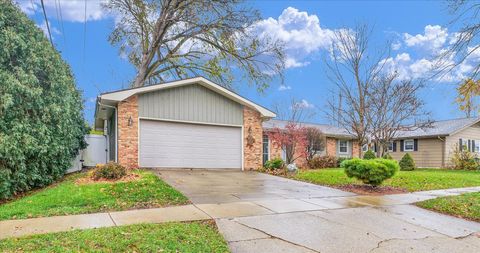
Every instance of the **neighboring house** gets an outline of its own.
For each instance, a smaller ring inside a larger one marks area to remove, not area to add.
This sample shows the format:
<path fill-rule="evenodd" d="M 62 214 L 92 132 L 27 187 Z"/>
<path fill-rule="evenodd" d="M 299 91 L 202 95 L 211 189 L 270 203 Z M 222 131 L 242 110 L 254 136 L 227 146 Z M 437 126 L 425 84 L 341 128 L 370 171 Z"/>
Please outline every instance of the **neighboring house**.
<path fill-rule="evenodd" d="M 345 128 L 322 124 L 302 123 L 297 123 L 303 127 L 313 127 L 318 129 L 326 136 L 325 148 L 316 152 L 319 155 L 326 155 L 338 157 L 347 157 L 345 158 L 359 157 L 360 151 L 360 147 L 356 139 L 355 135 L 350 134 Z M 277 157 L 285 159 L 285 155 L 281 147 L 270 140 L 268 133 L 277 128 L 284 129 L 288 122 L 289 121 L 277 120 L 273 119 L 263 123 L 264 132 L 263 139 L 263 162 Z M 296 164 L 301 167 L 306 165 L 306 160 L 303 158 L 295 161 Z M 304 148 L 306 147 L 298 147 L 298 149 Z"/>
<path fill-rule="evenodd" d="M 237 94 L 202 77 L 183 80 L 137 88 L 122 90 L 100 94 L 97 99 L 95 114 L 95 128 L 104 130 L 109 142 L 109 160 L 114 161 L 131 168 L 138 167 L 182 168 L 219 168 L 252 170 L 262 167 L 262 140 L 263 134 L 262 123 L 276 116 L 273 112 L 242 97 Z"/>
<path fill-rule="evenodd" d="M 418 167 L 431 168 L 447 167 L 451 165 L 451 160 L 453 152 L 459 147 L 461 147 L 472 152 L 480 153 L 480 118 L 461 118 L 452 120 L 438 121 L 434 122 L 431 127 L 423 129 L 418 129 L 411 131 L 398 132 L 393 142 L 389 144 L 388 151 L 394 159 L 399 160 L 407 153 L 410 153 Z"/>

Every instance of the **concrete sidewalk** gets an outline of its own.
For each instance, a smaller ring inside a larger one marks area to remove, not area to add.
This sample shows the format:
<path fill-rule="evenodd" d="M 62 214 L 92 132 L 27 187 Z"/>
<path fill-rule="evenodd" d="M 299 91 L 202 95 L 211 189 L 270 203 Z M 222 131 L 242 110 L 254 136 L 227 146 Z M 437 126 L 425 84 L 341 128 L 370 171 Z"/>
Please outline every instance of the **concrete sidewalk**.
<path fill-rule="evenodd" d="M 341 209 L 367 208 L 364 210 L 375 210 L 380 207 L 393 215 L 399 210 L 399 206 L 442 196 L 458 195 L 467 192 L 480 191 L 480 187 L 472 187 L 468 188 L 453 189 L 380 196 L 355 196 L 333 197 L 318 197 L 294 199 L 295 198 L 267 199 L 263 198 L 256 200 L 221 203 L 197 204 L 162 208 L 133 210 L 125 211 L 76 215 L 14 220 L 0 221 L 0 239 L 19 236 L 72 230 L 115 226 L 145 223 L 155 223 L 179 221 L 190 221 L 212 219 L 225 219 L 251 216 L 256 217 L 273 217 L 280 214 L 297 213 L 303 213 Z M 472 229 L 465 230 L 472 233 L 480 231 L 480 224 L 466 221 L 463 225 Z M 406 217 L 417 217 L 424 219 L 427 211 L 423 210 L 425 212 L 409 213 Z M 458 219 L 442 215 L 442 220 L 457 222 Z M 284 227 L 284 230 L 289 230 L 293 227 L 289 225 Z M 435 216 L 435 213 L 430 212 L 426 214 Z M 267 239 L 265 242 L 276 242 Z M 477 230 L 472 228 L 478 226 Z M 434 225 L 433 221 L 430 225 Z"/>

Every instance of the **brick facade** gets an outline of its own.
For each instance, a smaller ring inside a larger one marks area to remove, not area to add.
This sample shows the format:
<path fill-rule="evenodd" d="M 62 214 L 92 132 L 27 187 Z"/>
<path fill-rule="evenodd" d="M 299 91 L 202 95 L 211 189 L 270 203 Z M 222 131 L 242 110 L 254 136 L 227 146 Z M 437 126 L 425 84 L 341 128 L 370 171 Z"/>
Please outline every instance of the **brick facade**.
<path fill-rule="evenodd" d="M 138 96 L 136 95 L 126 99 L 118 104 L 118 126 L 118 162 L 122 165 L 128 168 L 134 168 L 138 167 L 138 125 L 139 121 L 138 116 Z"/>
<path fill-rule="evenodd" d="M 243 112 L 243 132 L 244 158 L 244 170 L 257 170 L 263 166 L 262 161 L 262 156 L 263 152 L 262 148 L 263 142 L 263 134 L 262 119 L 260 113 L 256 111 L 246 107 L 244 107 Z"/>
<path fill-rule="evenodd" d="M 360 150 L 361 148 L 358 141 L 353 141 L 352 144 L 352 157 L 357 158 L 361 157 L 360 156 Z"/>
<path fill-rule="evenodd" d="M 337 146 L 337 140 L 333 138 L 327 137 L 326 140 L 326 155 L 332 156 L 336 156 Z"/>

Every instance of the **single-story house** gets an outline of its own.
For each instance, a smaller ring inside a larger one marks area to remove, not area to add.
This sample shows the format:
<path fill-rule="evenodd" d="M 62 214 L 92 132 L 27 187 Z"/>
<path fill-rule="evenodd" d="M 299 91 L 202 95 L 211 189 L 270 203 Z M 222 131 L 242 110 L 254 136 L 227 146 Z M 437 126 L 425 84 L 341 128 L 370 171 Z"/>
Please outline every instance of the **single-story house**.
<path fill-rule="evenodd" d="M 262 123 L 276 116 L 273 112 L 233 92 L 202 77 L 188 79 L 137 88 L 120 90 L 101 94 L 97 98 L 95 113 L 95 129 L 104 130 L 109 144 L 108 150 L 110 159 L 128 167 L 191 168 L 219 168 L 253 170 L 262 167 L 262 144 L 263 132 Z"/>
<path fill-rule="evenodd" d="M 397 133 L 393 141 L 389 144 L 388 151 L 391 156 L 396 160 L 400 160 L 406 152 L 410 154 L 418 167 L 431 168 L 447 167 L 451 165 L 451 161 L 454 151 L 460 147 L 476 153 L 480 153 L 480 118 L 460 118 L 458 119 L 446 120 L 433 122 L 432 127 L 418 129 L 410 131 L 402 131 Z"/>
<path fill-rule="evenodd" d="M 354 135 L 348 132 L 345 128 L 324 124 L 302 123 L 297 123 L 302 127 L 310 127 L 319 129 L 325 137 L 325 146 L 323 150 L 316 151 L 315 153 L 321 156 L 326 155 L 338 157 L 352 158 L 353 157 L 359 157 L 360 151 L 360 147 Z M 269 134 L 272 130 L 278 128 L 283 130 L 288 123 L 288 121 L 272 119 L 263 123 L 264 134 L 263 137 L 263 160 L 264 162 L 273 158 L 280 158 L 285 159 L 285 155 L 280 146 L 275 144 L 269 137 Z M 298 166 L 302 167 L 306 165 L 306 161 L 305 158 L 298 158 L 295 162 Z"/>

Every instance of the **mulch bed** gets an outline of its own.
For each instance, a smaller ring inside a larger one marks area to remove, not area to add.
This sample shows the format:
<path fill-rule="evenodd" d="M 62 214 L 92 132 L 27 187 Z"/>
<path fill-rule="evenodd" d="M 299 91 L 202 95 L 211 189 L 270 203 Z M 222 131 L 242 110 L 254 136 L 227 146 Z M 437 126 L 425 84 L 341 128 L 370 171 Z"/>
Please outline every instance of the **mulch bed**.
<path fill-rule="evenodd" d="M 141 178 L 140 175 L 132 173 L 130 173 L 119 179 L 112 179 L 114 180 L 108 179 L 102 179 L 94 180 L 90 174 L 84 177 L 78 179 L 74 182 L 78 185 L 86 184 L 105 183 L 111 183 L 128 182 L 135 181 Z"/>
<path fill-rule="evenodd" d="M 375 187 L 368 185 L 348 184 L 349 185 L 337 186 L 335 188 L 355 193 L 362 195 L 382 195 L 393 194 L 408 193 L 407 189 L 393 187 L 389 186 L 379 186 Z"/>

